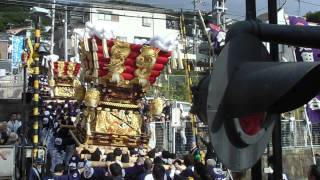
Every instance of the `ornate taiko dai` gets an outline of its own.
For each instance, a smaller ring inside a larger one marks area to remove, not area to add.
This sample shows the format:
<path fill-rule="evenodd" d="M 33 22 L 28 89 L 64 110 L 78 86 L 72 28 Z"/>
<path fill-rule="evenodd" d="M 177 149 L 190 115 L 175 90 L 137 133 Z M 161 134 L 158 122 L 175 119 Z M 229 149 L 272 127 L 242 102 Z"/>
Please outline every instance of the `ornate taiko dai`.
<path fill-rule="evenodd" d="M 147 144 L 148 139 L 145 135 L 141 134 L 141 116 L 139 112 L 138 100 L 141 98 L 145 90 L 152 85 L 160 74 L 172 53 L 163 52 L 156 48 L 146 45 L 131 44 L 116 40 L 108 40 L 103 43 L 101 39 L 94 37 L 95 40 L 87 39 L 89 45 L 90 53 L 88 53 L 84 47 L 85 42 L 81 42 L 80 46 L 82 49 L 80 52 L 82 63 L 83 63 L 85 79 L 89 80 L 93 82 L 98 82 L 95 86 L 97 88 L 89 89 L 86 93 L 84 104 L 87 106 L 83 114 L 83 120 L 78 127 L 79 136 L 83 141 L 83 143 L 98 145 L 105 145 L 135 147 L 139 144 Z M 153 103 L 153 110 L 155 114 L 161 114 L 162 100 L 156 99 Z M 98 63 L 98 81 L 93 77 L 93 72 L 96 66 L 96 59 Z M 82 135 L 85 134 L 85 139 Z M 107 52 L 109 56 L 106 56 Z"/>
<path fill-rule="evenodd" d="M 59 61 L 58 61 L 54 63 L 53 71 L 54 73 L 54 81 L 50 82 L 50 84 L 54 86 L 54 96 L 60 98 L 72 98 L 82 100 L 84 96 L 85 90 L 81 85 L 80 81 L 76 78 L 79 74 L 80 70 L 80 64 L 78 63 Z"/>

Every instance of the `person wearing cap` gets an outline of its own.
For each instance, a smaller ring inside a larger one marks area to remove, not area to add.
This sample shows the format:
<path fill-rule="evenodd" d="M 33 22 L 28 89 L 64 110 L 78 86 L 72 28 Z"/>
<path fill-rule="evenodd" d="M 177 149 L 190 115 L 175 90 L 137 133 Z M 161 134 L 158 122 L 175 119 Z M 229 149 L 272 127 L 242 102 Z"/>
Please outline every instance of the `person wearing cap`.
<path fill-rule="evenodd" d="M 77 169 L 77 165 L 76 163 L 71 161 L 69 164 L 68 173 L 68 175 L 67 173 L 69 179 L 67 180 L 80 180 L 81 178 L 81 176 L 79 170 Z"/>
<path fill-rule="evenodd" d="M 103 168 L 96 167 L 92 167 L 92 165 L 90 161 L 86 161 L 84 170 L 81 176 L 81 179 L 84 180 L 103 180 L 108 175 L 107 171 Z"/>
<path fill-rule="evenodd" d="M 31 168 L 29 172 L 29 180 L 40 180 L 42 179 L 41 170 L 43 164 L 43 160 L 39 158 L 37 158 L 33 163 Z"/>
<path fill-rule="evenodd" d="M 45 177 L 44 176 L 44 180 L 55 180 L 59 179 L 60 180 L 65 179 L 69 176 L 63 175 L 65 168 L 66 167 L 62 164 L 57 164 L 55 167 L 54 173 L 51 173 L 53 174 Z"/>

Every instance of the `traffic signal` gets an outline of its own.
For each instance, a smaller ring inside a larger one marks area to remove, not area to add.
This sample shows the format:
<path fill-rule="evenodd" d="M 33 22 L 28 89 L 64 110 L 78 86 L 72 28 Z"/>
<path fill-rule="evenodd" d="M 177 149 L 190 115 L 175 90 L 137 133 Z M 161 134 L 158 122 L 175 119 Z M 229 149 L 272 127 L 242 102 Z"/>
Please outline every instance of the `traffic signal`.
<path fill-rule="evenodd" d="M 235 170 L 242 170 L 250 168 L 255 164 L 265 150 L 273 129 L 274 123 L 273 114 L 292 110 L 301 106 L 307 102 L 319 92 L 320 86 L 320 67 L 319 63 L 300 62 L 299 63 L 293 62 L 289 63 L 272 61 L 271 57 L 262 40 L 292 44 L 300 44 L 308 46 L 309 40 L 305 42 L 291 40 L 290 38 L 295 36 L 294 32 L 299 32 L 302 37 L 311 29 L 298 27 L 299 29 L 295 31 L 295 27 L 278 27 L 278 25 L 265 25 L 258 23 L 251 23 L 244 22 L 245 26 L 235 25 L 236 30 L 232 29 L 228 32 L 226 45 L 215 62 L 213 71 L 198 84 L 198 86 L 193 88 L 193 95 L 194 99 L 192 110 L 201 120 L 208 123 L 210 138 L 218 158 L 228 169 Z M 311 46 L 315 47 L 311 42 Z"/>

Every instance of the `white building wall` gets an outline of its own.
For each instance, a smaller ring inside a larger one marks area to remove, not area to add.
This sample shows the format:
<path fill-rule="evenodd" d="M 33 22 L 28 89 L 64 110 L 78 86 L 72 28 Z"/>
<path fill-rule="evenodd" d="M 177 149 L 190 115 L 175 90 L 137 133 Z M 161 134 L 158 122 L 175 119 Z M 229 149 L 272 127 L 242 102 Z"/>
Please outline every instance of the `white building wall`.
<path fill-rule="evenodd" d="M 132 43 L 135 37 L 141 37 L 150 38 L 156 35 L 175 36 L 179 35 L 179 30 L 167 29 L 166 26 L 166 15 L 164 14 L 144 12 L 130 11 L 124 10 L 104 9 L 102 12 L 101 9 L 92 8 L 91 11 L 93 12 L 91 16 L 91 22 L 95 23 L 97 22 L 105 25 L 110 26 L 113 31 L 115 36 L 126 37 L 127 42 Z M 146 21 L 150 22 L 150 27 L 143 26 L 143 18 L 151 18 Z M 119 14 L 117 22 L 117 17 L 112 18 L 105 14 L 111 14 Z M 105 20 L 101 20 L 104 13 L 106 17 Z"/>

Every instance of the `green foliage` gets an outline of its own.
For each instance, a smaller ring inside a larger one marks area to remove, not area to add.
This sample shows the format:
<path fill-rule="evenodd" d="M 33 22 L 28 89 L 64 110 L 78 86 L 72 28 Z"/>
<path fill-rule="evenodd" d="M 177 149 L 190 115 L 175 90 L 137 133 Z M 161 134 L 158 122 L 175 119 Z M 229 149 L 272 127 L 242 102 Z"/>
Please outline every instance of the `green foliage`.
<path fill-rule="evenodd" d="M 320 11 L 316 11 L 318 12 L 309 12 L 305 15 L 307 20 L 307 21 L 311 22 L 320 23 Z"/>
<path fill-rule="evenodd" d="M 8 24 L 19 25 L 23 24 L 25 21 L 29 16 L 29 9 L 24 7 L 8 5 L 0 5 L 0 31 L 3 31 L 8 28 Z"/>

